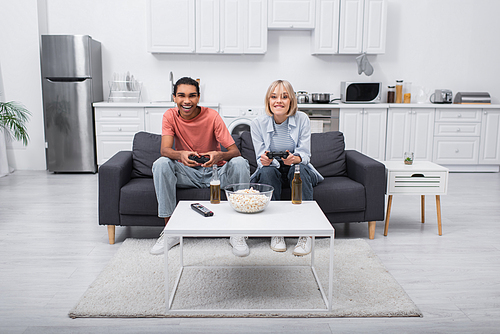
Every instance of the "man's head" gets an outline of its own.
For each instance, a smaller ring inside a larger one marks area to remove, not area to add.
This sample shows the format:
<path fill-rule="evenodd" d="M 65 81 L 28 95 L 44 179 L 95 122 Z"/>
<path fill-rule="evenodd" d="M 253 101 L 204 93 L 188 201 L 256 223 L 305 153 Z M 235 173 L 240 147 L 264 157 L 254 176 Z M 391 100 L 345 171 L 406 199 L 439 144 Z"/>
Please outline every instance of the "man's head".
<path fill-rule="evenodd" d="M 194 80 L 185 76 L 177 81 L 174 87 L 174 93 L 173 95 L 174 101 L 177 105 L 179 111 L 179 115 L 183 118 L 188 120 L 194 118 L 200 113 L 200 109 L 198 105 L 200 97 L 199 91 L 199 87 L 198 83 Z"/>

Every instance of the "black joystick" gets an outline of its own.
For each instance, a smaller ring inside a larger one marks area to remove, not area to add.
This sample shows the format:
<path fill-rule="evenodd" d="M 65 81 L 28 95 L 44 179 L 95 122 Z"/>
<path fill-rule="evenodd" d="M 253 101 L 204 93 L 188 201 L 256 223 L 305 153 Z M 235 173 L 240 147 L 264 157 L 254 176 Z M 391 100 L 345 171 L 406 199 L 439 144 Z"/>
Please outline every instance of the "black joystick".
<path fill-rule="evenodd" d="M 274 152 L 267 152 L 266 154 L 269 159 L 278 158 L 287 158 L 289 154 L 287 151 L 278 151 Z"/>
<path fill-rule="evenodd" d="M 210 160 L 209 156 L 201 156 L 199 157 L 195 155 L 191 155 L 190 154 L 189 159 L 199 163 L 202 164 L 203 164 Z"/>

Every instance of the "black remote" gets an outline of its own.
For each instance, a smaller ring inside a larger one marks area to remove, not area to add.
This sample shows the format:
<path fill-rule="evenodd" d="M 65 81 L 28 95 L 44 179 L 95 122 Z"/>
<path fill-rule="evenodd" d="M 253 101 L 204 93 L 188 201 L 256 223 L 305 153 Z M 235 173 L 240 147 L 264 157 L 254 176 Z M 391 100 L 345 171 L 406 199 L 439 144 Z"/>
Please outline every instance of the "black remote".
<path fill-rule="evenodd" d="M 213 216 L 214 214 L 214 213 L 204 206 L 199 203 L 193 203 L 192 205 L 191 203 L 191 208 L 202 215 L 206 217 Z"/>
<path fill-rule="evenodd" d="M 207 156 L 201 156 L 199 157 L 195 155 L 191 155 L 190 154 L 189 159 L 197 162 L 203 164 L 210 160 L 211 159 Z"/>

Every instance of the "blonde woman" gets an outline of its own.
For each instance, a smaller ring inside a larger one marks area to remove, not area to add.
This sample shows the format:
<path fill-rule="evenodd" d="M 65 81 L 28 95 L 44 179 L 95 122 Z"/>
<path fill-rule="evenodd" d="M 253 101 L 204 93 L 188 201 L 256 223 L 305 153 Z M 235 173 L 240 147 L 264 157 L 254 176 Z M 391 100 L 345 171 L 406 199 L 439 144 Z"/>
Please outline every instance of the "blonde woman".
<path fill-rule="evenodd" d="M 292 85 L 286 80 L 276 80 L 269 87 L 265 99 L 265 107 L 266 115 L 259 116 L 251 123 L 251 133 L 258 166 L 256 171 L 251 177 L 251 182 L 267 184 L 274 187 L 272 200 L 281 200 L 282 187 L 290 187 L 294 174 L 294 170 L 291 166 L 297 164 L 301 165 L 302 194 L 303 200 L 313 200 L 313 187 L 324 179 L 310 163 L 310 141 L 311 135 L 309 117 L 304 113 L 297 110 L 297 100 Z M 301 256 L 311 253 L 311 237 L 301 236 L 292 254 Z M 275 251 L 282 252 L 286 251 L 286 244 L 283 237 L 275 236 L 271 240 L 271 248 Z M 267 152 L 285 151 L 289 155 L 285 158 L 268 159 Z"/>

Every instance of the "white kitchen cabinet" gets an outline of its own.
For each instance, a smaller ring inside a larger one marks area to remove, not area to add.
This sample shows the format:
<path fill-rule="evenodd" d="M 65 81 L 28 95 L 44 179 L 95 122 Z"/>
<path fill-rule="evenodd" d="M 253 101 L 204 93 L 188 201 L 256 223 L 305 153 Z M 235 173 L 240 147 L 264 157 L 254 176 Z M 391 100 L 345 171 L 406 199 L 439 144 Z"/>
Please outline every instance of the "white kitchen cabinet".
<path fill-rule="evenodd" d="M 344 135 L 346 149 L 355 149 L 377 160 L 385 160 L 385 140 L 387 113 L 387 108 L 351 108 L 345 109 L 341 108 L 339 118 L 339 129 Z"/>
<path fill-rule="evenodd" d="M 315 10 L 316 0 L 269 0 L 268 4 L 268 28 L 273 29 L 315 29 Z"/>
<path fill-rule="evenodd" d="M 479 153 L 480 135 L 479 129 L 481 125 L 481 109 L 458 109 L 452 108 L 442 109 L 438 108 L 436 111 L 436 130 L 434 134 L 434 148 L 433 161 L 439 164 L 464 165 L 477 165 L 479 160 Z"/>
<path fill-rule="evenodd" d="M 164 108 L 145 108 L 144 112 L 145 116 L 145 131 L 153 133 L 160 134 L 162 133 L 162 122 L 164 113 L 169 109 L 167 108 L 162 107 Z"/>
<path fill-rule="evenodd" d="M 339 53 L 344 54 L 358 54 L 362 53 L 377 54 L 385 53 L 387 16 L 387 0 L 340 0 L 340 16 L 339 39 Z"/>
<path fill-rule="evenodd" d="M 432 108 L 396 108 L 388 110 L 387 133 L 387 138 L 386 161 L 403 161 L 404 156 L 404 152 L 414 152 L 414 160 L 427 161 L 432 161 L 434 126 L 434 116 L 435 110 Z"/>
<path fill-rule="evenodd" d="M 479 164 L 491 164 L 500 165 L 500 109 L 483 109 L 481 128 L 481 136 L 479 156 Z"/>
<path fill-rule="evenodd" d="M 196 0 L 196 24 L 195 28 L 196 34 L 196 53 L 218 53 L 220 50 L 220 30 L 219 26 L 220 22 L 220 4 L 219 0 Z M 175 32 L 177 33 L 177 28 Z"/>
<path fill-rule="evenodd" d="M 195 0 L 147 0 L 147 40 L 148 52 L 155 53 L 194 53 L 196 48 L 195 39 Z"/>
<path fill-rule="evenodd" d="M 316 13 L 315 28 L 312 33 L 312 54 L 334 54 L 338 53 L 339 36 L 340 0 L 318 0 L 316 4 Z"/>
<path fill-rule="evenodd" d="M 221 0 L 220 29 L 220 52 L 227 54 L 264 54 L 267 50 L 267 0 Z"/>
<path fill-rule="evenodd" d="M 95 107 L 95 114 L 96 139 L 97 155 L 97 163 L 100 165 L 109 159 L 117 152 L 121 150 L 131 150 L 134 135 L 139 131 L 144 130 L 144 112 L 143 108 L 121 108 L 117 107 L 107 108 L 101 108 Z"/>

